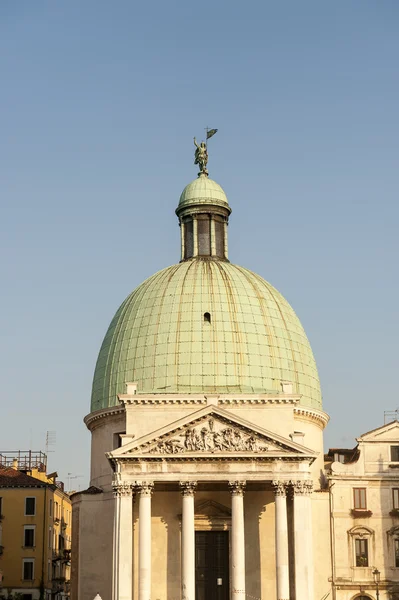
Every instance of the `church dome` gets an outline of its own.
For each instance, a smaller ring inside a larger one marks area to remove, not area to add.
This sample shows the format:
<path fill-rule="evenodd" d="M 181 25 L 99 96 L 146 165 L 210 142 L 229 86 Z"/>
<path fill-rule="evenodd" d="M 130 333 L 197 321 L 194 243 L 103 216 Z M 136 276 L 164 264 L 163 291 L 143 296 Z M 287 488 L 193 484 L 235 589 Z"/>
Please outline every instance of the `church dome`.
<path fill-rule="evenodd" d="M 262 278 L 247 269 L 219 260 L 192 259 L 167 268 L 149 278 L 128 296 L 113 318 L 102 345 L 95 370 L 92 398 L 92 411 L 117 404 L 117 394 L 126 393 L 126 382 L 138 382 L 138 393 L 281 393 L 281 381 L 293 382 L 293 392 L 302 395 L 301 403 L 307 406 L 321 409 L 321 395 L 317 369 L 311 348 L 303 328 L 293 309 L 280 293 Z"/>
<path fill-rule="evenodd" d="M 91 411 L 118 405 L 117 395 L 126 393 L 126 382 L 137 382 L 137 394 L 156 394 L 233 393 L 240 394 L 264 393 L 282 394 L 282 382 L 292 382 L 293 394 L 301 394 L 301 404 L 321 410 L 321 394 L 317 369 L 310 345 L 302 326 L 294 311 L 281 294 L 261 277 L 244 268 L 231 264 L 228 259 L 227 231 L 231 210 L 225 193 L 219 184 L 208 178 L 207 155 L 197 152 L 200 174 L 183 190 L 176 212 L 181 228 L 181 262 L 156 273 L 130 294 L 117 311 L 104 338 L 95 369 L 92 393 Z"/>

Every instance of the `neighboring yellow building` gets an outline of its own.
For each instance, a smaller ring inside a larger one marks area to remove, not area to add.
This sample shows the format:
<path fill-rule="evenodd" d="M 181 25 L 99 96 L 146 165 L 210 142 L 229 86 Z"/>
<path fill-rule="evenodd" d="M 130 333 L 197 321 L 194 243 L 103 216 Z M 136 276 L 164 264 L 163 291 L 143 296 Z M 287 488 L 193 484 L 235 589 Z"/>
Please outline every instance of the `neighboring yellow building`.
<path fill-rule="evenodd" d="M 71 505 L 69 497 L 63 490 L 63 484 L 56 481 L 57 473 L 46 474 L 46 455 L 41 452 L 19 452 L 0 453 L 0 598 L 10 592 L 14 594 L 21 593 L 23 600 L 64 600 L 69 597 L 71 533 Z"/>

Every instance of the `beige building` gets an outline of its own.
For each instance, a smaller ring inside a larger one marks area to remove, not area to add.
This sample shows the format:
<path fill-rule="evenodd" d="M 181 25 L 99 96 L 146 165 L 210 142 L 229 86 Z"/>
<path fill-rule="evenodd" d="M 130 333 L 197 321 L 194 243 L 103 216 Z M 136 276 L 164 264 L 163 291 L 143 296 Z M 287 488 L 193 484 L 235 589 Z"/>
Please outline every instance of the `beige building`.
<path fill-rule="evenodd" d="M 326 472 L 323 451 L 323 431 L 329 419 L 323 410 L 317 370 L 310 344 L 295 312 L 281 294 L 257 274 L 229 262 L 227 236 L 231 209 L 223 189 L 208 177 L 203 145 L 197 147 L 196 160 L 201 169 L 198 177 L 183 190 L 176 212 L 181 232 L 181 261 L 147 279 L 122 303 L 109 326 L 98 357 L 93 384 L 91 410 L 84 420 L 92 435 L 90 488 L 73 496 L 72 600 L 92 600 L 97 593 L 105 600 L 275 600 L 376 599 L 372 566 L 381 566 L 381 599 L 389 598 L 386 577 L 396 578 L 394 514 L 381 521 L 381 510 L 373 507 L 373 515 L 351 513 L 353 493 L 363 503 L 362 487 L 370 488 L 368 501 L 374 505 L 379 499 L 377 490 L 384 489 L 385 512 L 393 493 L 388 484 L 377 484 L 370 475 L 368 464 L 382 476 L 395 474 L 378 453 L 344 464 L 328 456 Z M 376 550 L 381 537 L 390 545 L 390 567 L 381 565 L 385 550 Z M 365 435 L 355 456 L 363 457 L 368 441 Z M 366 545 L 368 565 L 356 566 L 356 561 L 364 559 Z"/>
<path fill-rule="evenodd" d="M 377 584 L 379 579 L 378 589 L 380 600 L 398 600 L 399 594 L 399 423 L 395 421 L 360 436 L 357 447 L 351 450 L 334 449 L 328 453 L 327 471 L 331 496 L 332 566 L 332 578 L 336 600 L 350 600 L 361 597 L 368 598 L 376 598 Z"/>

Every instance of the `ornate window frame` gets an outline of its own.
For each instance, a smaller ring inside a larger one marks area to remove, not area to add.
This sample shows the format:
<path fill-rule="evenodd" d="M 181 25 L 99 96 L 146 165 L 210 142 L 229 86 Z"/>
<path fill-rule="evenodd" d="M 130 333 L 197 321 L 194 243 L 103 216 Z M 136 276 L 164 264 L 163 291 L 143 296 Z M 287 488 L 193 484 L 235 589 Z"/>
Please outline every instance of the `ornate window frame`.
<path fill-rule="evenodd" d="M 374 544 L 375 534 L 374 530 L 364 525 L 360 525 L 352 527 L 347 533 L 349 541 L 350 553 L 350 563 L 352 568 L 359 569 L 369 569 L 373 563 L 374 549 Z M 356 553 L 355 540 L 357 539 L 366 539 L 368 542 L 367 548 L 368 554 L 368 565 L 363 567 L 356 565 Z"/>

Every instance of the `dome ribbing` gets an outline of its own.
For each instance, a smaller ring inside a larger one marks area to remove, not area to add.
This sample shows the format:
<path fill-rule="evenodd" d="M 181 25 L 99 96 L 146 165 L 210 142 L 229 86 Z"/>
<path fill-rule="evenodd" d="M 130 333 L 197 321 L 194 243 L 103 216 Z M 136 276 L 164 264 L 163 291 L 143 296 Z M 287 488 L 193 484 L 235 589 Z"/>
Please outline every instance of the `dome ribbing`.
<path fill-rule="evenodd" d="M 302 394 L 301 404 L 321 410 L 321 394 L 317 369 L 310 345 L 300 322 L 292 308 L 279 292 L 259 276 L 244 268 L 222 261 L 196 258 L 165 269 L 145 281 L 121 305 L 110 325 L 101 348 L 94 374 L 91 411 L 117 405 L 117 394 L 126 393 L 126 382 L 137 381 L 139 393 L 281 393 L 281 381 L 292 381 L 294 393 Z"/>

